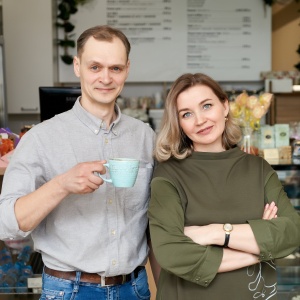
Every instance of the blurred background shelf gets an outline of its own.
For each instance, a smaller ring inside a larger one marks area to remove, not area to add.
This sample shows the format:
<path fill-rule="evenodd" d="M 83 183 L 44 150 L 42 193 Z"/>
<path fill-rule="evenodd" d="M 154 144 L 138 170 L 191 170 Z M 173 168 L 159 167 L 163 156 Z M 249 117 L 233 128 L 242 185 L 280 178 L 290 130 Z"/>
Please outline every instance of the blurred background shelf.
<path fill-rule="evenodd" d="M 277 269 L 278 285 L 278 300 L 300 300 L 300 246 L 295 252 L 285 258 L 279 259 L 276 260 Z M 275 169 L 288 197 L 295 208 L 300 212 L 300 164 L 294 163 L 295 164 L 273 165 L 271 166 Z"/>

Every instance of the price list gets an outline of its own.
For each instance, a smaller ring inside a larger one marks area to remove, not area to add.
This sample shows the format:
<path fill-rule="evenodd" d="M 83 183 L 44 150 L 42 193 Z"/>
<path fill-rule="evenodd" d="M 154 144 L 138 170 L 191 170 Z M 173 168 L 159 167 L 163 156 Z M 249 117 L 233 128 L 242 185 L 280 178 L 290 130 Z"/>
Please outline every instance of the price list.
<path fill-rule="evenodd" d="M 215 70 L 222 71 L 224 67 L 229 72 L 251 69 L 253 64 L 252 58 L 253 54 L 256 50 L 255 37 L 255 32 L 253 32 L 253 20 L 252 16 L 253 12 L 250 8 L 239 7 L 231 9 L 225 8 L 221 9 L 216 7 L 209 7 L 205 6 L 206 0 L 189 0 L 187 8 L 187 47 L 186 51 L 187 55 L 186 59 L 187 65 L 187 69 L 194 70 L 206 70 L 210 71 Z"/>
<path fill-rule="evenodd" d="M 130 56 L 131 64 L 128 82 L 171 82 L 184 73 L 189 72 L 193 73 L 198 72 L 206 73 L 219 81 L 260 81 L 260 72 L 271 70 L 271 11 L 269 7 L 265 8 L 261 0 L 234 0 L 228 1 L 218 0 L 106 0 L 104 1 L 92 1 L 93 8 L 89 10 L 79 10 L 76 16 L 76 31 L 81 32 L 87 28 L 96 24 L 107 24 L 120 29 L 126 34 L 132 46 Z M 60 69 L 60 77 L 63 82 L 68 82 L 68 75 L 73 82 L 74 75 L 72 69 L 68 70 L 69 74 L 65 74 L 66 69 L 64 65 Z"/>
<path fill-rule="evenodd" d="M 271 29 L 270 10 L 266 12 L 261 1 L 241 1 L 237 0 L 227 1 L 187 0 L 185 9 L 186 15 L 186 28 L 185 71 L 192 72 L 203 72 L 211 76 L 220 81 L 251 81 L 260 79 L 260 72 L 271 69 Z"/>
<path fill-rule="evenodd" d="M 172 12 L 173 4 L 171 0 L 150 1 L 140 0 L 107 0 L 107 24 L 120 29 L 125 33 L 132 45 L 139 45 L 146 44 L 157 45 L 165 41 L 167 42 L 172 40 L 172 21 L 173 23 Z"/>

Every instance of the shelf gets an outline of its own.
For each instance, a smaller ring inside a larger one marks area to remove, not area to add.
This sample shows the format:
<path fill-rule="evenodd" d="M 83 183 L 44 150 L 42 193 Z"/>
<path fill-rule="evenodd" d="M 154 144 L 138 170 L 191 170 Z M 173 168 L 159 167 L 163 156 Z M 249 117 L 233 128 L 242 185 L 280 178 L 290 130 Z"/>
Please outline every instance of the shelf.
<path fill-rule="evenodd" d="M 43 264 L 40 253 L 36 252 L 32 252 L 30 256 L 29 260 L 26 264 L 31 266 L 33 274 L 28 275 L 27 280 L 27 284 L 24 286 L 5 286 L 7 287 L 0 286 L 0 300 L 9 299 L 40 299 L 35 295 L 40 295 L 42 287 L 42 274 L 44 265 Z M 18 253 L 13 253 L 12 249 L 4 245 L 2 241 L 1 242 L 0 248 L 3 249 L 3 247 L 7 248 L 11 253 L 13 263 L 16 264 Z M 5 283 L 5 274 L 1 275 L 0 279 L 4 278 Z"/>
<path fill-rule="evenodd" d="M 283 300 L 300 299 L 300 247 L 296 251 L 285 258 L 279 259 L 276 260 L 276 266 L 278 282 L 278 300 Z M 286 164 L 280 164 L 272 165 L 273 168 L 277 173 L 286 193 L 295 209 L 300 210 L 300 165 L 297 159 L 296 163 Z"/>
<path fill-rule="evenodd" d="M 275 164 L 271 164 L 272 168 L 277 171 L 278 170 L 284 171 L 287 170 L 300 170 L 300 163 L 295 163 L 291 162 L 293 163 L 283 163 Z"/>
<path fill-rule="evenodd" d="M 277 266 L 276 270 L 277 270 L 278 285 L 286 285 L 290 286 L 299 285 L 299 289 L 300 287 L 300 267 L 299 265 L 295 265 L 293 266 L 287 266 L 285 267 L 281 266 Z"/>

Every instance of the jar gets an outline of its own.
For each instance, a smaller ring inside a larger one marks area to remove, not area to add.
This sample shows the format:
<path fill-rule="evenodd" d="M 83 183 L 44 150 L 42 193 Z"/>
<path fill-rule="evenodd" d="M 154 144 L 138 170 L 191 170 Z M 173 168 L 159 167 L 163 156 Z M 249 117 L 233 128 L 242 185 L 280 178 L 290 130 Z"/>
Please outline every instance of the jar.
<path fill-rule="evenodd" d="M 293 143 L 293 157 L 299 157 L 300 159 L 300 140 L 295 140 Z"/>

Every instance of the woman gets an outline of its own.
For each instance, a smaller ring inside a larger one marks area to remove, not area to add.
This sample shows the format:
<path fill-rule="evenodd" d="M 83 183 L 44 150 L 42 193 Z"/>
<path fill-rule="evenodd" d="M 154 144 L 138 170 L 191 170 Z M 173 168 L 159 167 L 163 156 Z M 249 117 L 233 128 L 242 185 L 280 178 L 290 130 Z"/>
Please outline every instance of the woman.
<path fill-rule="evenodd" d="M 175 81 L 166 99 L 165 110 L 155 152 L 156 159 L 160 162 L 155 172 L 151 185 L 151 199 L 149 209 L 151 239 L 155 256 L 161 267 L 156 299 L 163 300 L 199 299 L 219 300 L 276 299 L 276 267 L 273 259 L 286 257 L 300 245 L 300 217 L 291 204 L 284 191 L 275 171 L 264 159 L 243 152 L 236 145 L 241 137 L 240 129 L 231 116 L 227 97 L 220 86 L 211 78 L 203 74 L 184 74 Z"/>

